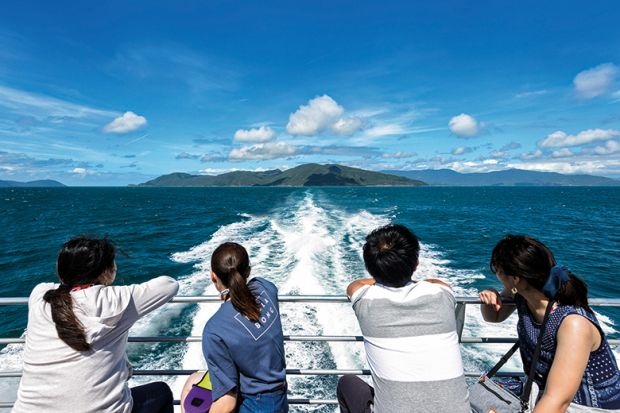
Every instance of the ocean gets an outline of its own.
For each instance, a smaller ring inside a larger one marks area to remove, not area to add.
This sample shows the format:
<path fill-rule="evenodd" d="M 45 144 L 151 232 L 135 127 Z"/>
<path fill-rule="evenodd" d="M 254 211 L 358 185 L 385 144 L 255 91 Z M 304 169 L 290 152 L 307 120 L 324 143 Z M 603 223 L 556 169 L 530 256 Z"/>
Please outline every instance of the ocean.
<path fill-rule="evenodd" d="M 14 188 L 0 189 L 0 297 L 27 296 L 38 282 L 55 281 L 55 257 L 62 243 L 78 233 L 109 237 L 123 253 L 117 256 L 118 274 L 116 283 L 129 284 L 167 273 L 181 282 L 180 295 L 216 294 L 209 278 L 209 258 L 215 247 L 226 240 L 242 243 L 250 253 L 253 274 L 275 281 L 282 294 L 318 294 L 341 295 L 350 281 L 367 276 L 360 254 L 366 233 L 389 222 L 405 224 L 419 236 L 422 244 L 420 266 L 413 279 L 436 277 L 449 281 L 458 296 L 474 296 L 483 288 L 501 286 L 487 265 L 494 244 L 507 233 L 527 234 L 539 238 L 555 252 L 556 259 L 588 282 L 591 298 L 620 297 L 616 271 L 620 266 L 620 188 L 572 187 L 510 187 L 446 188 L 439 187 L 285 188 Z M 360 335 L 359 328 L 349 304 L 280 304 L 285 334 Z M 366 367 L 362 343 L 286 342 L 288 368 L 306 369 L 357 368 Z M 135 325 L 131 335 L 200 335 L 207 319 L 217 310 L 218 304 L 171 304 L 151 314 Z M 197 369 L 205 367 L 199 343 L 129 343 L 129 356 L 136 369 Z M 336 377 L 290 376 L 289 395 L 294 398 L 335 399 Z M 476 306 L 468 306 L 464 336 L 516 336 L 515 316 L 501 324 L 484 323 Z M 500 344 L 466 345 L 461 346 L 466 370 L 479 371 L 495 362 L 508 346 Z M 23 306 L 0 306 L 2 321 L 1 337 L 20 337 L 25 332 L 27 308 Z M 620 310 L 608 307 L 596 308 L 608 336 L 619 339 Z M 12 344 L 0 349 L 0 370 L 20 370 L 21 345 Z M 0 378 L 0 401 L 14 400 L 17 379 Z M 334 412 L 334 406 L 295 406 L 292 411 Z M 184 378 L 164 378 L 178 394 Z M 520 364 L 515 356 L 508 367 L 518 369 Z M 140 376 L 131 382 L 136 384 L 148 379 Z"/>

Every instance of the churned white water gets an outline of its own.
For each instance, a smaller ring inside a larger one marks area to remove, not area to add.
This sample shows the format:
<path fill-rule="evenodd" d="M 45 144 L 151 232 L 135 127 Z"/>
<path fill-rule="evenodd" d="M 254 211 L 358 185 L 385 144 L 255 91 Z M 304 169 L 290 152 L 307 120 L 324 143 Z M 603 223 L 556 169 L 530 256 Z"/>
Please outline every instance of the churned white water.
<path fill-rule="evenodd" d="M 216 295 L 216 291 L 210 280 L 210 258 L 214 249 L 223 242 L 234 241 L 245 246 L 251 256 L 252 275 L 267 278 L 277 285 L 281 295 L 343 295 L 346 287 L 352 280 L 368 276 L 364 269 L 361 254 L 365 237 L 372 229 L 391 222 L 389 213 L 377 214 L 362 210 L 347 212 L 337 208 L 315 194 L 307 193 L 301 198 L 290 198 L 288 204 L 263 216 L 241 214 L 236 222 L 222 226 L 211 234 L 205 234 L 205 241 L 187 250 L 173 253 L 170 258 L 176 262 L 193 264 L 193 271 L 179 279 L 180 287 L 179 295 Z M 359 327 L 349 304 L 328 303 L 316 304 L 280 303 L 284 335 L 360 335 Z M 350 369 L 367 368 L 362 342 L 286 342 L 288 369 Z M 139 321 L 130 331 L 133 336 L 173 335 L 176 328 L 183 326 L 193 336 L 201 336 L 205 323 L 218 308 L 217 303 L 167 305 Z M 457 296 L 475 296 L 479 291 L 472 285 L 485 276 L 478 272 L 454 268 L 438 245 L 422 244 L 419 267 L 413 279 L 439 278 L 449 283 Z M 130 355 L 140 369 L 173 369 L 198 370 L 206 367 L 200 343 L 183 343 L 174 347 L 174 351 L 157 352 L 157 344 L 130 344 Z M 337 377 L 295 375 L 289 377 L 289 394 L 294 398 L 334 399 Z M 468 306 L 464 336 L 516 337 L 516 319 L 514 315 L 502 324 L 490 324 L 483 321 L 478 306 Z M 497 344 L 470 345 L 462 345 L 465 370 L 480 371 L 481 366 L 496 361 L 510 346 Z M 21 368 L 21 345 L 9 345 L 0 353 L 0 370 L 17 370 Z M 0 383 L 0 392 L 3 401 L 14 400 L 18 379 L 2 379 Z M 177 399 L 186 376 L 176 378 L 160 377 L 170 383 Z M 334 411 L 333 407 L 315 406 L 292 406 L 292 411 Z M 609 318 L 599 315 L 604 330 L 609 333 L 615 331 Z M 520 370 L 518 357 L 513 357 L 506 368 L 514 371 Z M 131 385 L 154 379 L 150 377 L 133 378 Z"/>

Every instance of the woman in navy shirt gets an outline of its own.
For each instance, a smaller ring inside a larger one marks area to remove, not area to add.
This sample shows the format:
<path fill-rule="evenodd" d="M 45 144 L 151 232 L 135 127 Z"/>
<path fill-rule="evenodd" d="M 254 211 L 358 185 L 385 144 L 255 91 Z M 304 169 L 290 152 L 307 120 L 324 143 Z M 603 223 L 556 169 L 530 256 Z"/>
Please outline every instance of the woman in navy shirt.
<path fill-rule="evenodd" d="M 607 411 L 620 409 L 620 373 L 614 356 L 596 317 L 588 304 L 586 284 L 565 268 L 557 264 L 551 251 L 539 241 L 530 237 L 509 235 L 500 241 L 493 250 L 490 266 L 504 286 L 502 293 L 490 289 L 480 292 L 482 316 L 488 322 L 502 322 L 516 309 L 518 313 L 518 333 L 519 347 L 525 371 L 529 371 L 546 309 L 550 299 L 554 301 L 542 340 L 541 351 L 534 379 L 542 394 L 535 405 L 534 413 L 557 412 L 574 411 Z M 507 305 L 502 303 L 503 298 L 514 300 L 515 304 Z"/>
<path fill-rule="evenodd" d="M 285 358 L 282 329 L 277 298 L 277 289 L 274 284 L 260 277 L 255 277 L 247 282 L 251 269 L 247 252 L 243 246 L 229 242 L 218 246 L 211 257 L 211 279 L 224 301 L 222 305 L 206 324 L 203 334 L 203 350 L 207 363 L 212 385 L 212 397 L 214 401 L 210 413 L 233 412 L 237 407 L 240 413 L 283 413 L 288 411 Z M 198 376 L 194 376 L 187 381 L 195 382 Z"/>

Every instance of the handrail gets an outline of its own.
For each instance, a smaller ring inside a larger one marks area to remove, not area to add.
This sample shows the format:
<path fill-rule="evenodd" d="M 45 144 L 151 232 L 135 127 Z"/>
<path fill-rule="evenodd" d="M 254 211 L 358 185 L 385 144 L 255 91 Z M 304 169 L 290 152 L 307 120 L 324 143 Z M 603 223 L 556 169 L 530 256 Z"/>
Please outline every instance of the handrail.
<path fill-rule="evenodd" d="M 465 306 L 470 305 L 482 304 L 478 297 L 456 297 L 457 304 L 455 311 L 457 322 L 457 329 L 460 344 L 515 343 L 516 337 L 461 337 L 465 320 Z M 280 303 L 348 303 L 349 299 L 343 295 L 282 295 L 278 297 Z M 366 369 L 286 369 L 286 375 L 313 375 L 318 376 L 352 374 L 357 375 L 370 375 L 370 370 Z M 363 336 L 332 335 L 328 336 L 306 335 L 285 335 L 284 341 L 363 342 Z M 180 337 L 176 336 L 163 336 L 137 337 L 131 336 L 128 340 L 133 343 L 164 342 L 201 342 L 203 337 L 197 336 Z M 194 370 L 160 369 L 162 370 L 134 370 L 133 374 L 137 376 L 180 376 L 193 374 Z M 172 299 L 172 303 L 196 304 L 201 303 L 217 303 L 221 301 L 219 296 L 211 295 L 209 296 L 178 296 Z M 289 404 L 335 405 L 338 401 L 330 399 L 289 398 Z M 589 300 L 590 306 L 597 306 L 620 307 L 620 298 L 594 298 Z M 23 305 L 28 303 L 28 297 L 0 297 L 0 306 L 9 305 Z M 0 338 L 0 345 L 25 343 L 25 338 Z M 0 371 L 0 378 L 21 377 L 22 371 L 16 370 L 14 371 Z M 522 372 L 499 372 L 497 376 L 509 376 L 522 375 Z M 0 408 L 12 408 L 13 402 L 0 402 Z M 478 377 L 480 372 L 470 372 L 465 372 L 466 377 Z M 620 339 L 608 340 L 611 345 L 620 345 Z M 175 404 L 180 403 L 176 399 Z"/>
<path fill-rule="evenodd" d="M 344 295 L 280 295 L 277 300 L 281 303 L 348 303 L 350 300 Z M 218 295 L 208 295 L 204 296 L 179 296 L 175 297 L 170 301 L 173 303 L 214 303 L 222 301 Z M 590 306 L 620 307 L 620 298 L 592 298 L 588 300 Z M 28 303 L 28 297 L 0 297 L 0 305 L 20 305 Z M 460 304 L 481 304 L 480 298 L 476 297 L 457 296 L 456 301 Z M 511 301 L 505 301 L 506 304 L 511 304 Z"/>
<path fill-rule="evenodd" d="M 127 340 L 132 343 L 147 343 L 158 342 L 175 343 L 184 342 L 188 343 L 197 342 L 202 342 L 202 336 L 189 336 L 185 337 L 181 336 L 132 336 Z M 284 341 L 297 342 L 309 341 L 316 342 L 363 342 L 363 336 L 298 336 L 284 335 Z M 508 344 L 515 343 L 517 339 L 514 337 L 461 337 L 460 344 Z M 0 345 L 5 344 L 25 344 L 25 338 L 0 338 Z M 609 345 L 620 345 L 620 339 L 608 339 Z"/>

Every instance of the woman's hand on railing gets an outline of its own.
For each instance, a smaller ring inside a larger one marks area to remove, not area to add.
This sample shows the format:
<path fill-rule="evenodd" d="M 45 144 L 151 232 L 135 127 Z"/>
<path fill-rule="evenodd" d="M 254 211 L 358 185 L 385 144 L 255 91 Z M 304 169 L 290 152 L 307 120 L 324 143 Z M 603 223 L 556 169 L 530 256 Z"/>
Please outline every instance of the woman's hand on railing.
<path fill-rule="evenodd" d="M 511 299 L 506 290 L 501 293 L 493 289 L 486 289 L 479 293 L 479 297 L 482 303 L 481 307 L 481 313 L 485 321 L 492 322 L 499 322 L 503 321 L 511 315 L 517 307 L 513 304 L 504 304 L 502 299 Z"/>
<path fill-rule="evenodd" d="M 486 289 L 479 293 L 479 297 L 483 305 L 491 306 L 497 313 L 502 307 L 502 302 L 500 293 L 494 289 Z"/>

